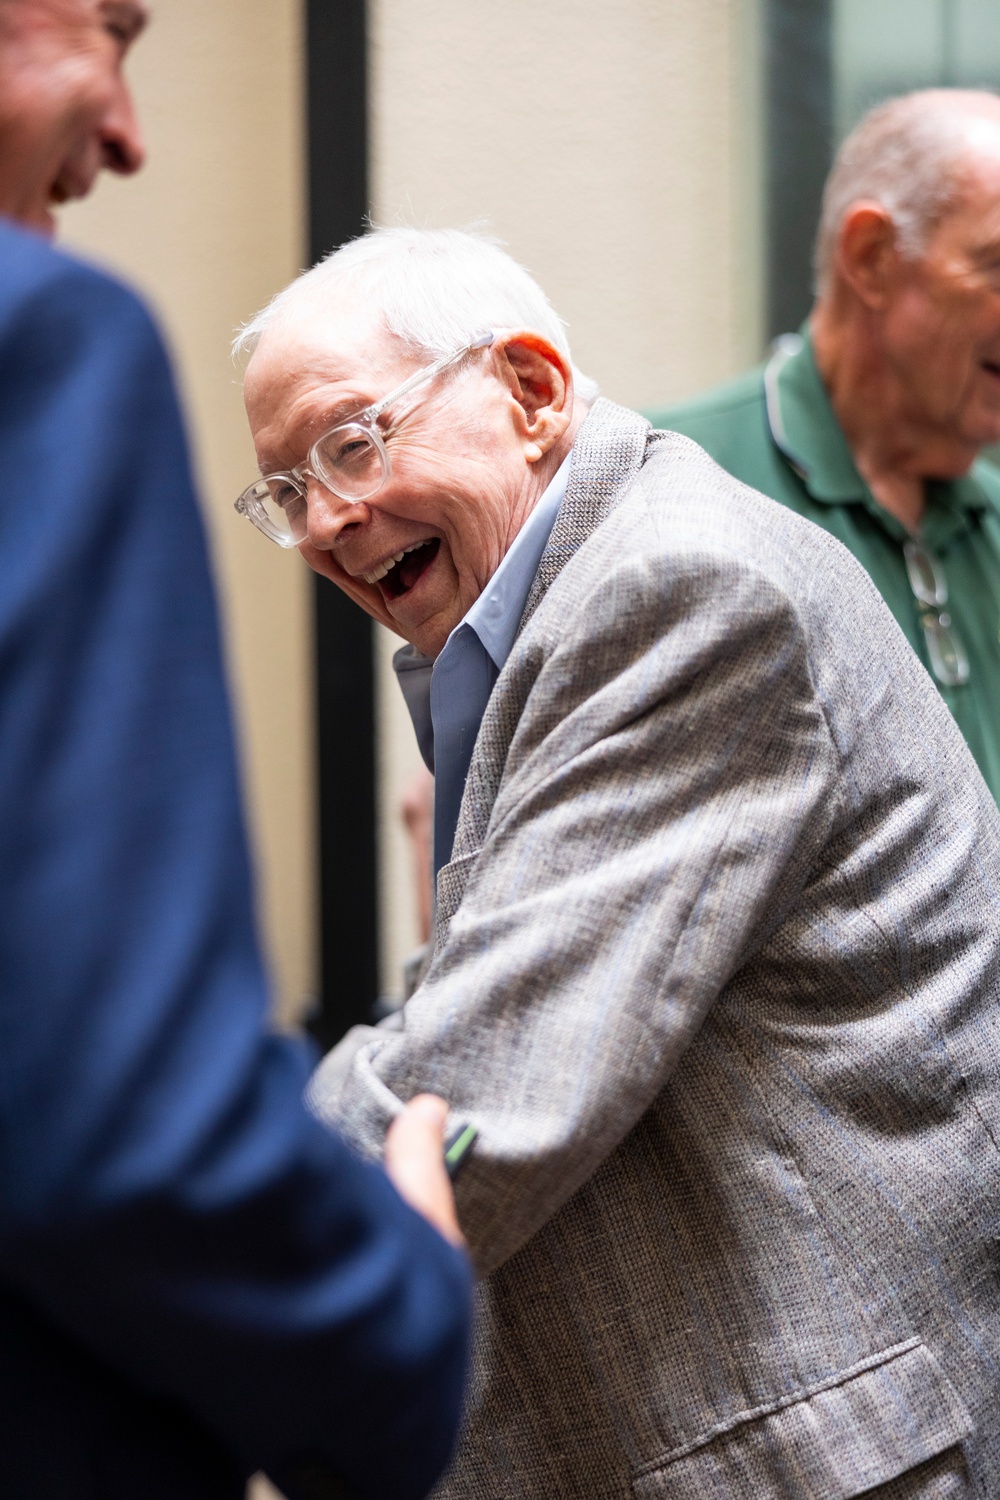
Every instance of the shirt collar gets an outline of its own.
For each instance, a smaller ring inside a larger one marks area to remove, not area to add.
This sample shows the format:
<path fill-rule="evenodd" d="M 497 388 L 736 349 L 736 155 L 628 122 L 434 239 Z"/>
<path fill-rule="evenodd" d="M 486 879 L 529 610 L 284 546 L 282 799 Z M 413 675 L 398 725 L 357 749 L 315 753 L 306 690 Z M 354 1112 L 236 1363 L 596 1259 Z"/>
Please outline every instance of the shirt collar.
<path fill-rule="evenodd" d="M 457 629 L 464 625 L 474 631 L 498 670 L 503 667 L 512 648 L 531 587 L 566 491 L 571 459 L 571 453 L 564 460 L 515 538 L 494 574 Z"/>
<path fill-rule="evenodd" d="M 849 445 L 836 418 L 817 367 L 809 328 L 806 323 L 798 333 L 781 335 L 764 370 L 766 413 L 772 439 L 797 473 L 814 499 L 830 504 L 856 501 L 877 512 L 886 525 L 894 522 L 902 538 L 906 533 L 902 525 L 877 505 L 855 466 Z M 929 482 L 928 490 L 929 508 L 937 513 L 936 528 L 947 532 L 964 527 L 968 511 L 985 509 L 989 503 L 973 469 L 957 480 Z"/>
<path fill-rule="evenodd" d="M 865 499 L 866 487 L 853 462 L 852 454 L 831 406 L 816 365 L 808 329 L 804 326 L 800 333 L 781 335 L 764 370 L 764 381 L 767 419 L 773 441 L 802 479 L 813 497 L 830 503 Z"/>
<path fill-rule="evenodd" d="M 568 454 L 508 550 L 485 590 L 450 635 L 437 661 L 462 630 L 472 630 L 499 672 L 509 656 L 537 569 L 567 489 L 572 453 Z M 431 680 L 436 660 L 420 653 L 411 643 L 397 650 L 391 660 L 412 721 L 421 755 L 430 770 L 435 771 L 433 723 L 431 713 Z"/>

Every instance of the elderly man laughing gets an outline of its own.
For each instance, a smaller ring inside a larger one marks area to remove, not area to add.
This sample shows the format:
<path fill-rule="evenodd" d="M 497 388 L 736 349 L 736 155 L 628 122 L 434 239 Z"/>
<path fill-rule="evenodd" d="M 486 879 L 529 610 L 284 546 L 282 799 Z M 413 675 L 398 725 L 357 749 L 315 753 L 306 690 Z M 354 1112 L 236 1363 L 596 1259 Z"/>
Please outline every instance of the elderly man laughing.
<path fill-rule="evenodd" d="M 491 244 L 458 233 L 374 232 L 299 279 L 248 327 L 247 406 L 264 475 L 241 495 L 240 510 L 407 639 L 400 676 L 437 778 L 437 923 L 431 968 L 397 1025 L 358 1029 L 329 1057 L 314 1082 L 314 1106 L 373 1154 L 399 1104 L 423 1088 L 445 1095 L 481 1136 L 458 1192 L 462 1222 L 482 1276 L 476 1381 L 462 1447 L 441 1493 L 449 1497 L 580 1497 L 937 1497 L 1000 1492 L 1000 1296 L 994 1266 L 1000 1161 L 1000 1050 L 995 1024 L 1000 959 L 1000 816 L 951 717 L 865 573 L 829 535 L 729 478 L 695 445 L 601 399 L 574 373 L 563 329 L 527 275 Z"/>

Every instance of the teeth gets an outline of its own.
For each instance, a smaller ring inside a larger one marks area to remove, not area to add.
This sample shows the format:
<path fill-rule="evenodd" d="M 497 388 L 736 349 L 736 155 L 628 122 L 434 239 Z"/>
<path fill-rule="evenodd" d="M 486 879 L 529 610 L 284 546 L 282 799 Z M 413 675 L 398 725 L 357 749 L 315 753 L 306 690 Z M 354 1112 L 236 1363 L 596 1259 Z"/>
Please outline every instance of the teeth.
<path fill-rule="evenodd" d="M 401 561 L 407 554 L 424 546 L 429 539 L 425 539 L 410 546 L 395 554 L 376 567 L 371 573 L 361 573 L 362 580 L 370 585 L 375 584 L 389 573 L 393 567 Z"/>

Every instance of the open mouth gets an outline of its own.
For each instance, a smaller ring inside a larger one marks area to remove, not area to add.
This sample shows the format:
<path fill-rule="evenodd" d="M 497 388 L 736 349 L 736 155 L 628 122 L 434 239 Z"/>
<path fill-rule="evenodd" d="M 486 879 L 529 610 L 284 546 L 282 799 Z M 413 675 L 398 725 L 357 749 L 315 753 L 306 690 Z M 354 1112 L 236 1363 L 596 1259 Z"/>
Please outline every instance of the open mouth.
<path fill-rule="evenodd" d="M 434 561 L 440 546 L 440 538 L 435 537 L 414 545 L 398 554 L 384 565 L 371 573 L 363 575 L 365 582 L 378 585 L 386 601 L 398 599 L 411 590 Z"/>

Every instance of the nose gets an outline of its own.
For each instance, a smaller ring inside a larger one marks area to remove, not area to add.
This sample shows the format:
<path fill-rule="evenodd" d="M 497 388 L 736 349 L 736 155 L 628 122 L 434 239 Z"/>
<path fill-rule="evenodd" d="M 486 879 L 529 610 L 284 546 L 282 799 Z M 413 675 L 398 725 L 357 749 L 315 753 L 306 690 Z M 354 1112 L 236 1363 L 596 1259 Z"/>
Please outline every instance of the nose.
<path fill-rule="evenodd" d="M 131 93 L 124 79 L 120 79 L 118 87 L 102 122 L 100 133 L 103 165 L 109 170 L 122 175 L 129 175 L 138 171 L 144 163 L 146 152 L 144 139 Z"/>
<path fill-rule="evenodd" d="M 370 513 L 367 502 L 347 499 L 337 495 L 330 490 L 317 478 L 310 474 L 305 476 L 307 484 L 307 507 L 306 540 L 312 546 L 320 550 L 332 550 L 344 534 L 367 523 Z"/>

